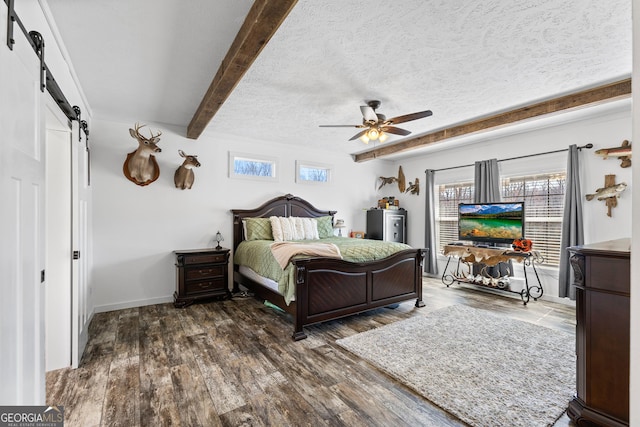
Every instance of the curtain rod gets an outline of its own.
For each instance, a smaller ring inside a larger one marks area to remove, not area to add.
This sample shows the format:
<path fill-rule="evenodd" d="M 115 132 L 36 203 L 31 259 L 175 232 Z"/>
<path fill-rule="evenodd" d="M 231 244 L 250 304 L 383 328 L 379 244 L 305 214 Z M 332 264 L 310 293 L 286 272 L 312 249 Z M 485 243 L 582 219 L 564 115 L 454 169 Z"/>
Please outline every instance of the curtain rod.
<path fill-rule="evenodd" d="M 498 160 L 498 162 L 521 159 L 543 155 L 556 153 L 568 151 L 568 148 L 565 149 L 563 149 L 545 152 L 514 157 L 503 159 Z M 451 167 L 438 169 L 434 169 L 434 172 L 442 171 L 474 166 L 476 164 L 468 164 L 466 165 L 455 166 Z M 578 150 L 587 149 L 591 149 L 593 146 L 593 144 L 589 143 L 585 145 L 577 147 Z"/>

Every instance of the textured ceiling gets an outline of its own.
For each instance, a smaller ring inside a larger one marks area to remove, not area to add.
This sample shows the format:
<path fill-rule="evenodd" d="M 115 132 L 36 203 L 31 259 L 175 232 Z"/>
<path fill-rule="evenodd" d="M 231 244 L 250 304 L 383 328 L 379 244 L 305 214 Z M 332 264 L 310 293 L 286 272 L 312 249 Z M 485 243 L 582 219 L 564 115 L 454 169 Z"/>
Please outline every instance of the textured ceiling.
<path fill-rule="evenodd" d="M 360 105 L 373 98 L 383 102 L 378 111 L 390 117 L 430 109 L 434 116 L 402 124 L 414 136 L 526 104 L 631 76 L 631 0 L 539 0 L 521 3 L 510 0 L 404 0 L 390 1 L 322 0 L 300 0 L 209 125 L 204 134 L 222 137 L 232 136 L 354 153 L 367 149 L 360 141 L 346 142 L 358 129 L 317 127 L 322 124 L 360 124 Z M 251 5 L 249 0 L 128 0 L 51 0 L 47 1 L 65 43 L 73 65 L 96 118 L 152 121 L 187 126 Z M 387 144 L 407 138 L 392 136 Z"/>

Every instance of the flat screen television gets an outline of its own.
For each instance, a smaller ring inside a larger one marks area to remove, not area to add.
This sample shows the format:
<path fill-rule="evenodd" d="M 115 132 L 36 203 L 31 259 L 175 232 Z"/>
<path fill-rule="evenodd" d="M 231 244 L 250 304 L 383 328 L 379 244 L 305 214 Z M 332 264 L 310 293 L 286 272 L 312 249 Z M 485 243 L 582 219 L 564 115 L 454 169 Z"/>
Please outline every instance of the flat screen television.
<path fill-rule="evenodd" d="M 511 243 L 516 239 L 524 238 L 524 227 L 525 223 L 524 206 L 524 202 L 512 202 L 508 203 L 496 203 L 460 204 L 458 210 L 458 238 L 461 240 L 492 244 Z"/>

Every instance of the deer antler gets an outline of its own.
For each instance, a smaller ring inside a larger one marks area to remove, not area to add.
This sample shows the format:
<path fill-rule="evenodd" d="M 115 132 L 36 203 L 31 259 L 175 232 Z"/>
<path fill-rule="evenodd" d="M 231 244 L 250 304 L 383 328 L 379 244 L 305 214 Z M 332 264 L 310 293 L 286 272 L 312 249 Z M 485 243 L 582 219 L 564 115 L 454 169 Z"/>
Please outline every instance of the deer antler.
<path fill-rule="evenodd" d="M 150 137 L 148 138 L 145 137 L 138 131 L 142 128 L 146 126 L 146 124 L 139 125 L 141 124 L 137 123 L 136 122 L 134 131 L 137 137 L 147 140 L 153 140 L 154 138 L 158 138 L 161 134 L 162 136 L 162 131 L 159 130 L 157 134 L 155 136 L 151 130 L 150 131 Z"/>

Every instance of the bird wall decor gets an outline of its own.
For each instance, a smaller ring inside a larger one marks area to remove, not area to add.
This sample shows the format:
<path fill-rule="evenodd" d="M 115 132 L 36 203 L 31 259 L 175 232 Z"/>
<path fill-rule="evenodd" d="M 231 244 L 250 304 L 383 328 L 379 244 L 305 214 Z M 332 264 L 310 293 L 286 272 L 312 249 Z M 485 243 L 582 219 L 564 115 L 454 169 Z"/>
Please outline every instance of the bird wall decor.
<path fill-rule="evenodd" d="M 397 182 L 400 193 L 405 193 L 406 188 L 405 177 L 404 172 L 403 174 L 402 166 L 399 166 L 398 175 L 397 177 L 379 177 L 380 183 L 378 190 L 382 188 L 383 186 Z"/>
<path fill-rule="evenodd" d="M 409 185 L 406 190 L 405 193 L 416 194 L 414 195 L 419 195 L 419 190 L 420 192 L 419 185 L 419 180 L 417 177 L 414 182 L 409 182 Z"/>
<path fill-rule="evenodd" d="M 386 177 L 380 176 L 379 179 L 380 180 L 380 184 L 378 188 L 378 190 L 382 188 L 384 186 L 388 184 L 391 184 L 398 181 L 396 177 Z"/>

